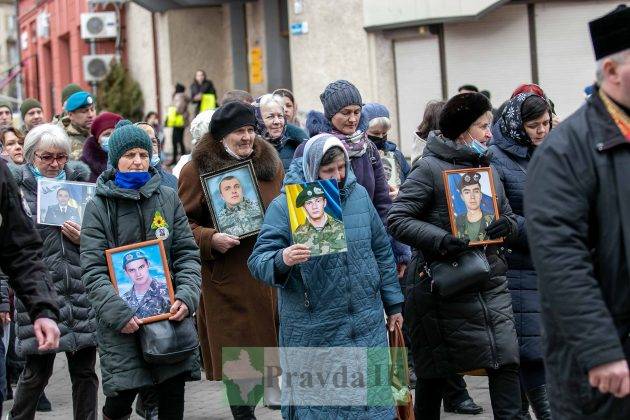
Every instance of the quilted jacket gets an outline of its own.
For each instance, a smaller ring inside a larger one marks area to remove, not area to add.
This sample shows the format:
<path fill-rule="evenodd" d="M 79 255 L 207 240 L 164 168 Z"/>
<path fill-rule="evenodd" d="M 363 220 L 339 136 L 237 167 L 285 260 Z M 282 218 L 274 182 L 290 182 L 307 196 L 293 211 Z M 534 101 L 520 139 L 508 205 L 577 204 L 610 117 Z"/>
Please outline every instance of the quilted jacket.
<path fill-rule="evenodd" d="M 267 210 L 262 228 L 248 264 L 254 277 L 279 289 L 280 347 L 362 347 L 387 349 L 388 345 L 383 309 L 389 314 L 400 312 L 403 298 L 396 274 L 396 266 L 387 234 L 365 188 L 358 184 L 352 171 L 348 171 L 345 185 L 341 191 L 342 211 L 348 252 L 315 257 L 305 263 L 289 268 L 282 262 L 282 250 L 292 244 L 286 197 L 284 192 L 273 201 Z M 283 406 L 283 418 L 315 419 L 322 418 L 368 419 L 375 418 L 395 418 L 392 406 Z M 285 178 L 284 185 L 303 182 L 302 161 L 296 158 Z M 380 391 L 392 393 L 388 385 Z"/>
<path fill-rule="evenodd" d="M 514 213 L 518 228 L 518 238 L 510 244 L 512 251 L 506 255 L 508 266 L 507 276 L 509 289 L 512 297 L 512 303 L 519 343 L 521 360 L 527 361 L 542 360 L 542 352 L 540 318 L 540 299 L 537 282 L 537 276 L 530 255 L 523 213 L 523 198 L 527 173 L 527 167 L 532 155 L 527 147 L 516 142 L 502 133 L 497 122 L 492 129 L 493 139 L 490 149 L 492 154 L 491 163 L 498 174 L 504 186 L 506 195 Z"/>

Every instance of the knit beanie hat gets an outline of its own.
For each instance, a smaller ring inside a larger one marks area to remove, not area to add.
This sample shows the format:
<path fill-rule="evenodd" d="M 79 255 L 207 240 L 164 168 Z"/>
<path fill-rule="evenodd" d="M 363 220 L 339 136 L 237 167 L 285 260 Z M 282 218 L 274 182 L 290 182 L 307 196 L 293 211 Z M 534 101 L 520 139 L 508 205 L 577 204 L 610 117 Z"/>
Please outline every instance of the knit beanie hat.
<path fill-rule="evenodd" d="M 66 102 L 69 97 L 75 93 L 79 92 L 83 90 L 80 86 L 74 83 L 70 83 L 64 87 L 61 94 L 62 98 L 62 106 Z"/>
<path fill-rule="evenodd" d="M 6 101 L 0 100 L 0 108 L 8 108 L 12 113 L 12 106 L 10 102 Z"/>
<path fill-rule="evenodd" d="M 463 93 L 454 96 L 446 103 L 440 114 L 439 121 L 439 126 L 443 136 L 451 140 L 455 140 L 463 133 L 480 117 L 488 111 L 492 111 L 492 107 L 490 102 L 487 97 L 479 93 Z"/>
<path fill-rule="evenodd" d="M 353 84 L 345 80 L 338 80 L 328 85 L 320 96 L 320 100 L 324 108 L 324 114 L 327 119 L 331 120 L 334 115 L 346 106 L 355 105 L 362 106 L 363 104 L 360 92 Z"/>
<path fill-rule="evenodd" d="M 94 119 L 91 126 L 90 131 L 97 141 L 103 131 L 114 128 L 119 121 L 123 118 L 117 114 L 109 112 L 103 112 Z"/>
<path fill-rule="evenodd" d="M 367 120 L 368 124 L 372 120 L 376 118 L 384 117 L 389 118 L 390 114 L 388 110 L 384 105 L 377 103 L 368 103 L 363 106 L 362 112 Z"/>
<path fill-rule="evenodd" d="M 210 123 L 210 132 L 214 139 L 220 141 L 228 134 L 242 127 L 247 126 L 256 127 L 256 119 L 254 109 L 251 105 L 245 104 L 241 102 L 230 102 L 215 110 Z"/>
<path fill-rule="evenodd" d="M 42 109 L 42 105 L 41 104 L 37 99 L 31 98 L 27 98 L 27 99 L 23 101 L 20 107 L 20 109 L 21 115 L 23 120 L 27 112 L 34 108 L 38 108 Z"/>
<path fill-rule="evenodd" d="M 141 148 L 147 151 L 150 159 L 152 155 L 152 142 L 148 135 L 145 131 L 128 120 L 120 120 L 116 125 L 109 140 L 109 151 L 108 158 L 111 165 L 116 168 L 121 157 L 129 150 L 135 148 Z"/>

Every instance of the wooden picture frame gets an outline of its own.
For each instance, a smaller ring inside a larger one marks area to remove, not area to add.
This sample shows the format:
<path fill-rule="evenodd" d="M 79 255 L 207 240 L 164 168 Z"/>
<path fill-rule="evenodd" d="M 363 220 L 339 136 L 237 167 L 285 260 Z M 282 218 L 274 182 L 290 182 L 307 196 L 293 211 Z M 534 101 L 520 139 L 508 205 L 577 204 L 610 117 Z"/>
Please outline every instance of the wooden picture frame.
<path fill-rule="evenodd" d="M 110 279 L 114 288 L 119 296 L 129 304 L 125 296 L 128 288 L 126 284 L 124 288 L 121 287 L 123 283 L 131 283 L 131 288 L 127 291 L 131 291 L 133 287 L 133 280 L 124 278 L 126 270 L 127 265 L 135 261 L 139 261 L 143 258 L 137 258 L 139 255 L 134 255 L 130 258 L 126 256 L 132 255 L 133 251 L 140 251 L 145 255 L 145 259 L 148 264 L 147 271 L 153 281 L 155 280 L 158 284 L 157 288 L 161 288 L 160 283 L 165 283 L 168 295 L 168 309 L 166 309 L 166 302 L 163 300 L 164 296 L 158 296 L 159 303 L 162 308 L 159 312 L 148 316 L 138 316 L 144 324 L 165 320 L 171 318 L 170 307 L 175 302 L 175 295 L 165 250 L 162 240 L 156 239 L 105 250 L 106 259 L 108 267 Z M 149 291 L 146 291 L 140 303 L 146 302 L 144 298 Z M 159 257 L 159 264 L 155 264 L 155 259 Z M 150 271 L 153 266 L 158 267 L 152 271 Z M 135 310 L 140 310 L 143 304 Z M 154 279 L 153 275 L 160 276 Z M 122 270 L 120 264 L 123 263 Z M 162 312 L 165 308 L 166 312 Z"/>
<path fill-rule="evenodd" d="M 200 178 L 213 225 L 218 232 L 228 234 L 241 239 L 257 235 L 262 225 L 265 209 L 260 193 L 259 187 L 252 162 L 248 161 L 201 175 Z M 225 215 L 229 211 L 228 205 L 242 205 L 241 202 L 246 205 L 232 215 Z M 231 192 L 220 191 L 223 182 L 232 182 L 233 186 L 229 185 L 225 188 L 232 188 Z M 228 199 L 241 200 L 237 203 L 229 203 L 224 199 L 227 193 L 234 194 Z M 236 183 L 239 187 L 240 193 L 235 192 Z"/>
<path fill-rule="evenodd" d="M 485 233 L 485 227 L 500 217 L 497 198 L 492 170 L 489 166 L 480 168 L 468 168 L 449 170 L 442 172 L 448 208 L 451 231 L 453 236 L 464 239 L 470 239 L 470 246 L 478 246 L 503 243 L 503 238 L 493 239 L 486 239 L 481 236 Z M 479 221 L 479 229 L 474 231 L 478 235 L 471 239 L 466 233 L 462 232 L 461 226 L 465 226 L 469 221 L 466 216 L 470 210 L 470 205 L 478 207 L 475 211 L 479 210 L 482 215 Z M 463 187 L 467 189 L 465 193 L 460 190 L 462 183 L 470 184 Z M 479 184 L 479 188 L 475 188 L 473 184 Z M 467 198 L 463 199 L 465 194 Z"/>

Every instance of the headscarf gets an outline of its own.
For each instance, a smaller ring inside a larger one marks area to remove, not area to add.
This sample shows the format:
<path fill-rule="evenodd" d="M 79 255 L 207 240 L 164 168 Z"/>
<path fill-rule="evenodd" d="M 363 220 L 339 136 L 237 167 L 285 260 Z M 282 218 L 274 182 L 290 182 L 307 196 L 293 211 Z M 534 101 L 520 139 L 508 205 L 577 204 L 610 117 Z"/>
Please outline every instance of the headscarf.
<path fill-rule="evenodd" d="M 321 165 L 321 161 L 324 155 L 331 147 L 340 147 L 344 152 L 347 171 L 350 168 L 349 157 L 348 153 L 343 144 L 342 141 L 333 135 L 327 133 L 323 133 L 310 138 L 305 145 L 303 153 L 303 170 L 306 182 L 312 182 L 319 179 L 319 170 Z"/>
<path fill-rule="evenodd" d="M 531 146 L 532 142 L 524 128 L 522 117 L 522 107 L 525 100 L 532 96 L 539 96 L 529 91 L 528 93 L 521 93 L 511 99 L 504 108 L 498 122 L 501 133 L 506 137 L 514 140 L 519 144 L 526 146 Z"/>

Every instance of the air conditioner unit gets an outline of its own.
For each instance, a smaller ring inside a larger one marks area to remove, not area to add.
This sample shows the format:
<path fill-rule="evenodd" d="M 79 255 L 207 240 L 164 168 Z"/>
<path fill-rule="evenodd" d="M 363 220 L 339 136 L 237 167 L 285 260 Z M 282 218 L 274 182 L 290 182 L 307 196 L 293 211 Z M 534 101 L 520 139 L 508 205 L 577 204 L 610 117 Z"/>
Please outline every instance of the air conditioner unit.
<path fill-rule="evenodd" d="M 96 55 L 87 55 L 83 56 L 83 72 L 85 81 L 90 82 L 94 82 L 102 80 L 107 74 L 109 70 L 110 64 L 115 57 L 115 54 L 98 54 Z"/>
<path fill-rule="evenodd" d="M 118 35 L 118 26 L 115 12 L 95 12 L 91 13 L 81 13 L 81 39 L 87 39 L 116 38 Z"/>

